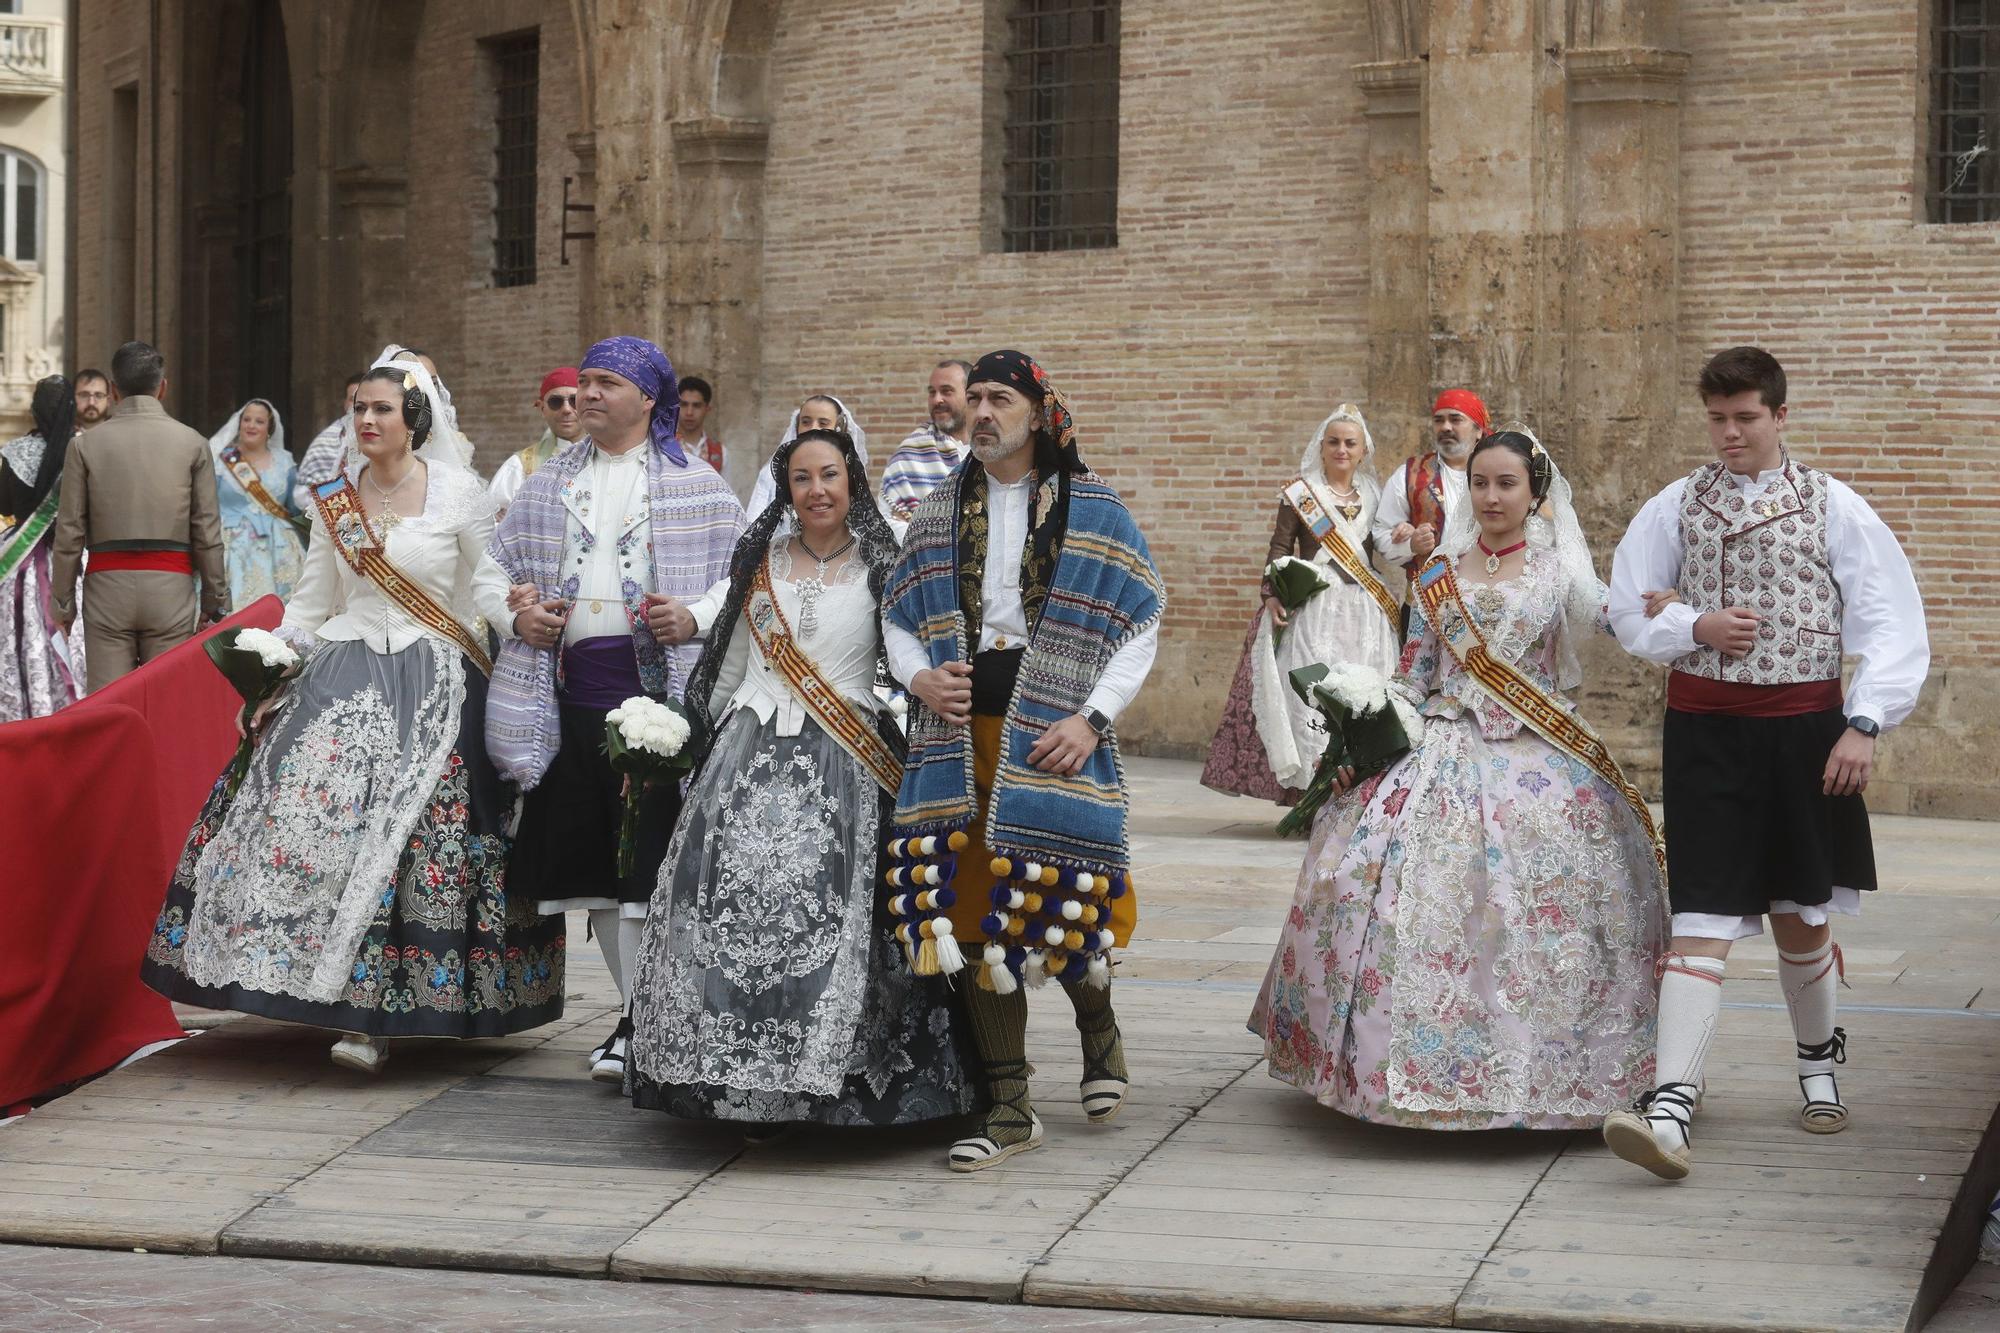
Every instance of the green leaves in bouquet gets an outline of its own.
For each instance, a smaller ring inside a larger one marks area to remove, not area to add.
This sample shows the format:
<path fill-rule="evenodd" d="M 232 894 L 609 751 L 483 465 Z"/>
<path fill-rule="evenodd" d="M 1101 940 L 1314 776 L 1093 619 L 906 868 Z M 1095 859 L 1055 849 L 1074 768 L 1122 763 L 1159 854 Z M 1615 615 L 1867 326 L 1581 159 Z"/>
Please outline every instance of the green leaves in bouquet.
<path fill-rule="evenodd" d="M 1281 557 L 1267 565 L 1265 575 L 1272 592 L 1289 617 L 1315 595 L 1330 585 L 1322 568 L 1313 562 L 1293 557 Z M 1284 631 L 1282 626 L 1275 631 L 1274 638 L 1281 637 Z"/>
<path fill-rule="evenodd" d="M 1330 670 L 1325 664 L 1310 664 L 1288 674 L 1293 691 L 1319 711 L 1328 737 L 1328 745 L 1303 795 L 1277 826 L 1280 837 L 1300 836 L 1308 831 L 1317 812 L 1334 794 L 1340 768 L 1352 768 L 1354 785 L 1382 771 L 1410 749 L 1413 743 L 1396 708 L 1386 699 L 1380 708 L 1370 711 L 1355 710 L 1323 686 Z"/>
<path fill-rule="evenodd" d="M 203 641 L 203 649 L 211 661 L 244 701 L 244 714 L 246 721 L 266 699 L 277 693 L 285 678 L 285 669 L 267 665 L 256 651 L 237 647 L 237 641 L 245 627 L 236 627 L 212 634 Z M 247 772 L 256 738 L 247 727 L 228 768 L 227 791 L 232 798 Z"/>

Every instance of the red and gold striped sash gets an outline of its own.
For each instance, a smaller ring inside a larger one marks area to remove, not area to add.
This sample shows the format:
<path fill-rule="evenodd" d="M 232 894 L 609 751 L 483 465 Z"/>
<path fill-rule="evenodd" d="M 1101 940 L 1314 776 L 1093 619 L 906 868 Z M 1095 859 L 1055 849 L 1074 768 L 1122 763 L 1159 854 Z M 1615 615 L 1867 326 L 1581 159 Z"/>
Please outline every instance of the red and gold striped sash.
<path fill-rule="evenodd" d="M 484 675 L 491 676 L 494 666 L 485 648 L 420 585 L 404 575 L 387 557 L 368 525 L 361 499 L 351 482 L 343 475 L 314 487 L 315 502 L 335 548 L 356 574 L 373 582 L 379 590 L 420 624 L 457 645 Z"/>
<path fill-rule="evenodd" d="M 823 677 L 815 663 L 796 644 L 771 587 L 768 552 L 753 574 L 751 590 L 744 609 L 744 619 L 765 660 L 775 667 L 798 699 L 820 725 L 892 798 L 900 789 L 904 766 L 862 712 Z"/>
<path fill-rule="evenodd" d="M 1400 609 L 1394 595 L 1342 533 L 1332 514 L 1320 503 L 1314 490 L 1304 478 L 1297 478 L 1285 488 L 1284 497 L 1336 565 L 1375 600 L 1395 630 L 1400 628 Z"/>
<path fill-rule="evenodd" d="M 1513 666 L 1494 656 L 1464 605 L 1450 560 L 1439 554 L 1418 573 L 1417 592 L 1425 614 L 1442 645 L 1455 661 L 1515 718 L 1551 744 L 1590 769 L 1618 791 L 1636 815 L 1652 846 L 1661 874 L 1665 875 L 1665 850 L 1647 805 L 1601 740 L 1578 716 L 1561 706 Z"/>
<path fill-rule="evenodd" d="M 256 470 L 241 454 L 239 449 L 232 445 L 221 450 L 220 460 L 241 489 L 256 503 L 270 515 L 288 523 L 297 524 L 299 519 L 272 496 L 261 480 Z"/>

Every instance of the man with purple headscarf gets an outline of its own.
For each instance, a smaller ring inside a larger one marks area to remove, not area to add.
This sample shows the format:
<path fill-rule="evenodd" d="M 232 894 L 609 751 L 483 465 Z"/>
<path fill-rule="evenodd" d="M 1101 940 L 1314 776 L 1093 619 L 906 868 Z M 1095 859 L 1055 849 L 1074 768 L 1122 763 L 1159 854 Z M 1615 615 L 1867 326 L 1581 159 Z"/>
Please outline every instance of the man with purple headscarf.
<path fill-rule="evenodd" d="M 634 874 L 616 874 L 623 783 L 604 753 L 605 714 L 633 695 L 679 698 L 700 652 L 701 642 L 666 647 L 669 601 L 692 602 L 728 575 L 729 558 L 746 520 L 731 490 L 707 463 L 686 456 L 676 437 L 679 383 L 665 353 L 648 340 L 622 335 L 595 344 L 581 362 L 577 385 L 585 438 L 559 452 L 527 478 L 494 535 L 491 552 L 514 586 L 509 606 L 519 614 L 504 631 L 488 698 L 487 738 L 494 764 L 525 791 L 521 822 L 509 867 L 509 892 L 534 900 L 545 914 L 586 909 L 622 1000 L 628 1004 L 640 930 L 679 810 L 678 784 L 657 783 L 641 813 Z M 631 1020 L 622 1014 L 617 1026 L 589 1056 L 593 1078 L 622 1086 Z"/>

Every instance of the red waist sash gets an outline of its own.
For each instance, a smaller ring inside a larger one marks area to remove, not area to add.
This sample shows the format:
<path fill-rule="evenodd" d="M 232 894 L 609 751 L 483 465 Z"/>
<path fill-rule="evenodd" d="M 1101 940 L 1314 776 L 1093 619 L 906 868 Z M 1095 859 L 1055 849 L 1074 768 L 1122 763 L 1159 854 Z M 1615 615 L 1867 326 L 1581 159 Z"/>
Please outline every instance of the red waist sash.
<path fill-rule="evenodd" d="M 1771 685 L 1720 681 L 1696 676 L 1676 670 L 1669 673 L 1667 706 L 1680 712 L 1717 714 L 1722 713 L 1752 717 L 1784 717 L 1839 709 L 1844 705 L 1840 679 Z"/>
<path fill-rule="evenodd" d="M 175 573 L 192 576 L 194 571 L 191 553 L 187 551 L 159 550 L 115 550 L 90 553 L 86 573 L 126 571 L 151 571 Z"/>

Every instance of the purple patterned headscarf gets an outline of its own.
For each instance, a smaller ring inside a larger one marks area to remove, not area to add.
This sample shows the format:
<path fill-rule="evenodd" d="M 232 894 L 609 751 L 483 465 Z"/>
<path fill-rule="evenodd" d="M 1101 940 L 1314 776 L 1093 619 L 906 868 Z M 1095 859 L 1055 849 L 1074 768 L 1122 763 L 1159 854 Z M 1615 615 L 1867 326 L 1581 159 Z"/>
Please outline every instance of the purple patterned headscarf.
<path fill-rule="evenodd" d="M 655 403 L 648 428 L 652 444 L 678 465 L 685 466 L 688 461 L 677 439 L 679 400 L 678 380 L 670 361 L 658 346 L 642 337 L 620 335 L 602 340 L 591 347 L 580 364 L 579 371 L 598 369 L 609 371 L 629 381 Z"/>

